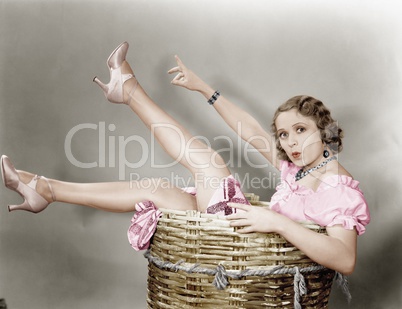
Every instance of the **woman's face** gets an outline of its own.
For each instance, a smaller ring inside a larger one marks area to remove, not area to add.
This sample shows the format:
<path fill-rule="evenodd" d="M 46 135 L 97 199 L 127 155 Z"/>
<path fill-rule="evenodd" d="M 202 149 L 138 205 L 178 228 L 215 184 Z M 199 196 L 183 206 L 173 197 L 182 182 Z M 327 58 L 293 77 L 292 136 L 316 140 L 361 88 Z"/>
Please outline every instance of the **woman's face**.
<path fill-rule="evenodd" d="M 280 113 L 276 119 L 275 124 L 277 129 L 276 136 L 288 156 L 293 163 L 298 166 L 315 165 L 319 164 L 323 157 L 324 146 L 320 136 L 320 132 L 314 120 L 308 117 L 303 116 L 294 109 Z"/>

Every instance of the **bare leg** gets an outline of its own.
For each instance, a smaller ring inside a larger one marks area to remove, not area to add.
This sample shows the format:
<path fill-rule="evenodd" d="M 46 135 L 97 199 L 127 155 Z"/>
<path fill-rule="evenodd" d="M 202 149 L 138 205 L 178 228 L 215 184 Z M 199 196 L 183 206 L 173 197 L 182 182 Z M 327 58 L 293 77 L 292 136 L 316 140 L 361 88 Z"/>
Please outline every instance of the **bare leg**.
<path fill-rule="evenodd" d="M 212 196 L 219 187 L 221 179 L 231 175 L 223 160 L 216 152 L 200 141 L 195 139 L 190 133 L 169 115 L 165 112 L 151 99 L 137 82 L 135 78 L 131 78 L 124 83 L 123 92 L 123 97 L 113 94 L 107 98 L 113 102 L 119 102 L 121 98 L 140 118 L 151 131 L 169 155 L 183 165 L 193 174 L 197 191 L 197 204 L 193 197 L 170 185 L 142 186 L 142 183 L 126 183 L 122 182 L 114 183 L 100 183 L 84 184 L 70 183 L 53 180 L 49 180 L 49 186 L 43 178 L 39 180 L 36 187 L 39 194 L 49 202 L 58 201 L 82 205 L 110 211 L 133 211 L 135 203 L 145 200 L 151 200 L 159 207 L 164 208 L 187 209 L 196 209 L 205 211 Z M 116 89 L 116 85 L 127 77 L 132 71 L 128 63 L 123 60 L 120 67 L 116 67 L 112 73 L 114 82 L 110 86 L 103 85 L 104 90 Z M 33 174 L 20 172 L 18 176 L 22 182 L 27 183 L 33 178 Z M 53 188 L 55 198 L 51 197 L 50 187 Z M 113 65 L 115 58 L 112 57 L 108 64 Z M 121 79 L 119 74 L 123 74 Z"/>
<path fill-rule="evenodd" d="M 224 160 L 212 149 L 200 141 L 196 139 L 181 125 L 168 114 L 159 107 L 148 95 L 141 86 L 135 79 L 130 79 L 124 85 L 125 101 L 130 107 L 140 118 L 149 129 L 167 153 L 190 171 L 194 178 L 197 191 L 197 196 L 198 210 L 205 211 L 213 194 L 218 187 L 221 180 L 230 175 L 230 171 L 226 166 Z M 132 70 L 125 60 L 122 66 L 122 73 L 132 73 Z M 135 88 L 135 91 L 130 90 Z"/>
<path fill-rule="evenodd" d="M 116 182 L 94 183 L 74 183 L 64 182 L 52 179 L 47 179 L 53 190 L 55 199 L 54 201 L 48 185 L 45 180 L 41 179 L 38 181 L 37 192 L 49 202 L 57 201 L 86 206 L 112 212 L 133 212 L 135 208 L 136 203 L 146 200 L 151 200 L 160 208 L 168 208 L 181 210 L 196 209 L 196 200 L 194 196 L 184 192 L 180 189 L 172 186 L 164 180 L 160 179 L 150 179 L 140 182 Z M 24 171 L 18 171 L 20 179 L 24 183 L 28 183 L 35 175 Z"/>

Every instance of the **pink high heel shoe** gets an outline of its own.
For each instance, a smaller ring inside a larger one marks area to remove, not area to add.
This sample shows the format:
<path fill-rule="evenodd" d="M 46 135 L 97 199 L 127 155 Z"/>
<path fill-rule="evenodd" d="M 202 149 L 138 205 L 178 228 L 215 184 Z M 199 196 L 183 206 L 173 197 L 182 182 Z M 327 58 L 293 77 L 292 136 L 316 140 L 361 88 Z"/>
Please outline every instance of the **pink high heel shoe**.
<path fill-rule="evenodd" d="M 126 81 L 130 79 L 135 79 L 134 74 L 128 73 L 121 73 L 121 67 L 126 58 L 126 56 L 129 46 L 128 42 L 123 42 L 113 51 L 107 60 L 107 65 L 109 69 L 110 73 L 110 82 L 107 84 L 105 84 L 96 77 L 92 80 L 101 87 L 104 92 L 106 98 L 112 103 L 125 104 L 129 104 L 126 102 L 124 102 L 124 91 L 123 86 Z M 136 85 L 130 90 L 129 97 L 133 94 L 138 83 L 136 80 Z"/>
<path fill-rule="evenodd" d="M 36 190 L 37 181 L 41 178 L 47 181 L 52 197 L 53 201 L 56 200 L 51 186 L 46 177 L 40 176 L 35 175 L 31 181 L 27 184 L 25 184 L 20 181 L 18 173 L 14 167 L 10 160 L 7 156 L 3 155 L 1 158 L 1 172 L 4 185 L 9 189 L 15 191 L 21 195 L 24 199 L 23 203 L 19 205 L 9 205 L 8 207 L 9 211 L 18 210 L 23 210 L 32 212 L 37 213 L 43 211 L 49 204 L 49 202 L 39 194 Z"/>

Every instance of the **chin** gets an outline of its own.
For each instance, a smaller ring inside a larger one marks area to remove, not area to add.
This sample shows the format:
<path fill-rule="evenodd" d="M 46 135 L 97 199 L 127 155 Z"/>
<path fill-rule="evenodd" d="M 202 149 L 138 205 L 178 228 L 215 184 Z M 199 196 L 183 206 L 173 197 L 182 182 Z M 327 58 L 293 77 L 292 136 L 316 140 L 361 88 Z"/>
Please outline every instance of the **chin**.
<path fill-rule="evenodd" d="M 296 166 L 301 167 L 305 166 L 304 161 L 303 162 L 302 158 L 296 158 L 298 159 L 291 157 L 293 156 L 288 156 L 291 162 L 296 165 Z"/>
<path fill-rule="evenodd" d="M 299 167 L 303 167 L 311 165 L 314 161 L 313 159 L 304 158 L 301 156 L 297 158 L 295 158 L 291 155 L 289 156 L 288 154 L 288 156 L 292 162 L 294 164 Z"/>
<path fill-rule="evenodd" d="M 305 166 L 305 164 L 302 164 L 304 163 L 299 160 L 297 161 L 292 161 L 295 165 L 301 168 Z"/>

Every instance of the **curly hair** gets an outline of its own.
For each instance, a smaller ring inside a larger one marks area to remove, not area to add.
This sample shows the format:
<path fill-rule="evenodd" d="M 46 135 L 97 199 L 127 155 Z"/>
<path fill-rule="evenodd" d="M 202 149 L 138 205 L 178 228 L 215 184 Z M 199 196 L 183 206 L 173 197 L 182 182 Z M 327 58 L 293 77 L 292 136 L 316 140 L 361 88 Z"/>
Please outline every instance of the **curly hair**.
<path fill-rule="evenodd" d="M 291 98 L 281 105 L 279 106 L 274 115 L 271 127 L 272 132 L 275 134 L 276 143 L 276 147 L 278 151 L 278 159 L 291 161 L 282 147 L 278 138 L 276 135 L 277 129 L 275 122 L 280 113 L 288 111 L 295 108 L 300 114 L 311 119 L 313 119 L 320 131 L 321 139 L 324 144 L 328 146 L 331 151 L 338 154 L 342 149 L 342 145 L 343 131 L 332 117 L 328 108 L 320 101 L 310 96 L 300 95 Z"/>

